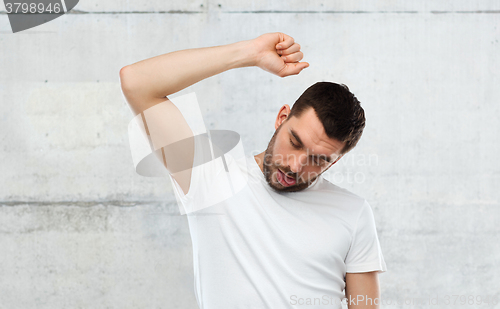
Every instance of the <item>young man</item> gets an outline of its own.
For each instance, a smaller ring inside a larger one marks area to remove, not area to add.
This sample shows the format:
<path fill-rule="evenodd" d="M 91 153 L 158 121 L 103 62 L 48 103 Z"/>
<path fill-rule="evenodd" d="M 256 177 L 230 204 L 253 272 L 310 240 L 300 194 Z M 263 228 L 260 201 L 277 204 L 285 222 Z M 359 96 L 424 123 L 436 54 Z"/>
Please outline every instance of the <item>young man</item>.
<path fill-rule="evenodd" d="M 321 175 L 357 144 L 365 125 L 364 113 L 358 101 L 346 86 L 321 81 L 309 87 L 294 104 L 292 110 L 286 104 L 280 109 L 275 122 L 276 130 L 266 150 L 255 156 L 246 156 L 244 164 L 233 161 L 227 163 L 238 174 L 249 176 L 248 185 L 236 194 L 192 213 L 188 218 L 193 245 L 195 276 L 195 293 L 200 308 L 270 308 L 340 308 L 340 300 L 346 296 L 348 308 L 379 308 L 380 300 L 378 273 L 387 270 L 378 239 L 372 210 L 366 200 L 323 179 Z M 123 94 L 137 118 L 141 119 L 150 141 L 155 139 L 153 132 L 162 132 L 161 159 L 175 185 L 176 192 L 186 201 L 197 196 L 204 200 L 219 194 L 205 188 L 216 183 L 219 174 L 211 163 L 195 167 L 194 133 L 177 107 L 166 97 L 206 78 L 233 68 L 255 66 L 281 77 L 298 74 L 309 64 L 302 61 L 303 55 L 293 38 L 283 33 L 268 33 L 254 39 L 221 46 L 176 51 L 138 62 L 120 69 L 120 77 Z M 184 141 L 183 147 L 164 148 L 164 146 Z M 151 110 L 162 105 L 163 117 Z M 153 123 L 155 118 L 162 118 L 161 127 Z"/>

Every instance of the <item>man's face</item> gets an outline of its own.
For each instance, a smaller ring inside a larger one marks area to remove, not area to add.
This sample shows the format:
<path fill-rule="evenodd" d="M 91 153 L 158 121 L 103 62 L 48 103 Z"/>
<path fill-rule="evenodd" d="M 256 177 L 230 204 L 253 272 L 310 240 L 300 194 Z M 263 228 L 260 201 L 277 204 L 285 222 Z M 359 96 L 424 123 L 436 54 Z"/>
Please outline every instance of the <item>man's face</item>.
<path fill-rule="evenodd" d="M 263 170 L 267 183 L 275 190 L 281 192 L 293 192 L 302 190 L 308 187 L 321 174 L 337 161 L 340 159 L 340 152 L 345 143 L 328 137 L 324 131 L 323 125 L 317 117 L 313 108 L 306 110 L 299 118 L 295 117 L 287 118 L 289 112 L 289 108 L 286 104 L 279 113 L 276 123 L 277 128 L 270 141 L 264 155 Z"/>

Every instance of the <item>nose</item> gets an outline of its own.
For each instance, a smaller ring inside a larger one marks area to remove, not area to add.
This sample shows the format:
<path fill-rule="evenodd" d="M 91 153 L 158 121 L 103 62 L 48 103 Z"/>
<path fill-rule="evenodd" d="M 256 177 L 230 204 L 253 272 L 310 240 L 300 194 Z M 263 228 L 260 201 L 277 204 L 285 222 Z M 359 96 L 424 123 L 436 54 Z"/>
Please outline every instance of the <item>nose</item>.
<path fill-rule="evenodd" d="M 304 165 L 307 164 L 307 156 L 303 154 L 298 154 L 300 155 L 292 154 L 294 155 L 290 155 L 287 161 L 288 161 L 289 166 L 291 173 L 295 173 L 294 178 L 297 178 L 298 174 L 301 172 Z"/>

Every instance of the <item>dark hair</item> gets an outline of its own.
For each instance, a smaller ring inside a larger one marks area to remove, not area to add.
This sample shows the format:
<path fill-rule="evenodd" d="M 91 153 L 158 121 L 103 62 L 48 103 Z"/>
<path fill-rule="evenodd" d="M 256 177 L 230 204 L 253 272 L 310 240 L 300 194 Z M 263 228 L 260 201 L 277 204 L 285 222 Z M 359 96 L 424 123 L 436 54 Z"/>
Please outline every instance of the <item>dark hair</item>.
<path fill-rule="evenodd" d="M 336 139 L 346 143 L 340 153 L 345 154 L 355 147 L 361 136 L 365 125 L 365 120 L 364 111 L 356 97 L 351 93 L 346 85 L 329 82 L 317 82 L 305 90 L 292 106 L 290 113 L 287 119 L 289 119 L 293 116 L 298 117 L 305 111 L 312 107 L 323 125 L 326 135 L 330 138 Z"/>

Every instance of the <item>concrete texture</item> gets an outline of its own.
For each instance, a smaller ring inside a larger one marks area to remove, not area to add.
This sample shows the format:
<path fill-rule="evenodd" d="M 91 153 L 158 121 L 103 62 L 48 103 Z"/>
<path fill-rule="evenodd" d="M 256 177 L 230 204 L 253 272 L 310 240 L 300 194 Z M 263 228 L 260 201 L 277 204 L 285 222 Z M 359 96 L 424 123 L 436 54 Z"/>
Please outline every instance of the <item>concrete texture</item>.
<path fill-rule="evenodd" d="M 499 152 L 500 82 L 500 2 L 496 1 L 258 1 L 175 1 L 124 2 L 116 1 L 81 1 L 72 12 L 46 24 L 12 35 L 2 2 L 0 8 L 0 156 L 0 309 L 54 308 L 195 308 L 191 248 L 186 218 L 179 215 L 169 179 L 139 177 L 133 172 L 126 127 L 132 115 L 120 92 L 118 73 L 121 67 L 146 58 L 176 50 L 225 44 L 276 31 L 287 33 L 300 43 L 309 67 L 299 75 L 282 79 L 256 68 L 235 69 L 203 81 L 176 94 L 197 92 L 207 128 L 239 131 L 247 153 L 256 154 L 264 150 L 274 130 L 274 121 L 281 104 L 291 104 L 309 85 L 322 80 L 346 83 L 366 108 L 367 126 L 359 145 L 325 175 L 335 183 L 367 198 L 373 208 L 388 271 L 380 276 L 382 295 L 389 308 L 500 308 L 491 297 L 500 302 L 499 256 L 500 176 Z M 438 296 L 441 306 L 428 303 Z M 491 304 L 483 304 L 488 295 Z"/>

